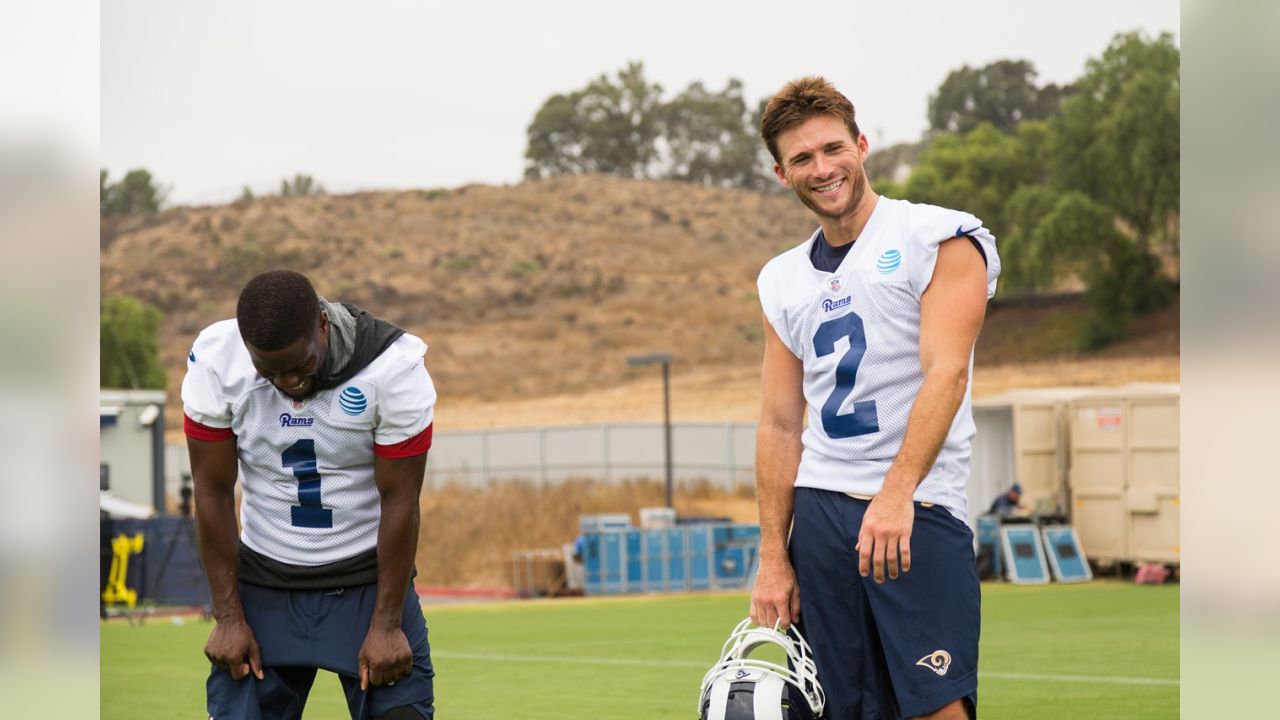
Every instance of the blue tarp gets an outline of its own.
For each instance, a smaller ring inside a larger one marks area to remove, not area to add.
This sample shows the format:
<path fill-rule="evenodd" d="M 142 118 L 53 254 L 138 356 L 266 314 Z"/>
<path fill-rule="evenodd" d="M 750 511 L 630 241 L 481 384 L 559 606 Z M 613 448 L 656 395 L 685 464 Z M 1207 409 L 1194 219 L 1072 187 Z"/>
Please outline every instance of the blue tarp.
<path fill-rule="evenodd" d="M 748 586 L 758 557 L 760 531 L 758 525 L 738 524 L 696 524 L 667 529 L 638 530 L 611 530 L 583 533 L 584 584 L 587 595 L 741 588 Z"/>
<path fill-rule="evenodd" d="M 194 519 L 175 516 L 161 516 L 144 520 L 126 519 L 111 521 L 110 539 L 123 534 L 131 537 L 140 532 L 144 535 L 143 552 L 131 556 L 126 579 L 127 586 L 138 591 L 139 600 L 152 600 L 160 604 L 185 605 L 207 605 L 211 600 L 195 541 Z M 110 542 L 104 534 L 103 542 Z M 165 564 L 162 577 L 161 565 Z M 170 557 L 165 565 L 167 553 Z"/>

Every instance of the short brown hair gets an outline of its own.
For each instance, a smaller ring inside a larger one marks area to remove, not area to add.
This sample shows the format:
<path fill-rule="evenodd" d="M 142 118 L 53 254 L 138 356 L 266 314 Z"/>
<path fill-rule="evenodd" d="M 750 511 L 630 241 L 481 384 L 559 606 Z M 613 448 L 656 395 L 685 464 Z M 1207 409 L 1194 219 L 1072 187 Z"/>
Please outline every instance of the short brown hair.
<path fill-rule="evenodd" d="M 815 116 L 829 115 L 841 120 L 850 131 L 855 142 L 861 134 L 855 119 L 855 109 L 851 102 L 822 76 L 807 76 L 788 83 L 769 100 L 762 115 L 760 130 L 762 138 L 775 161 L 782 165 L 777 145 L 777 137 L 782 133 L 801 124 Z"/>

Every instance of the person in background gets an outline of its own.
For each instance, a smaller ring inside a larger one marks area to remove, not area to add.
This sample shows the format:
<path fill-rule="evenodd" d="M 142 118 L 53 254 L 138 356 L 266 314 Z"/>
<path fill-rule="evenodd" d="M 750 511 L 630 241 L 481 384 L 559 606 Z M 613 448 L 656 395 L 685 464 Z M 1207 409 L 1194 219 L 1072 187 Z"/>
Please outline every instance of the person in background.
<path fill-rule="evenodd" d="M 1014 483 L 1005 493 L 997 497 L 992 503 L 987 513 L 1001 517 L 1006 517 L 1014 514 L 1021 509 L 1020 502 L 1022 491 L 1020 484 Z"/>

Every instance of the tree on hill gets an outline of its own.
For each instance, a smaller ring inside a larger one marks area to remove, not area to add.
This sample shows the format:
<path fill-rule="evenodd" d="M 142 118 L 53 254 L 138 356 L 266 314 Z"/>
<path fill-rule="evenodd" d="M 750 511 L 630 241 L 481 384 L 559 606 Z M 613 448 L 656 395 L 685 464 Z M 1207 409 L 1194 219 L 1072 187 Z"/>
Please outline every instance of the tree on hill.
<path fill-rule="evenodd" d="M 157 338 L 162 318 L 160 311 L 154 307 L 131 297 L 111 294 L 102 300 L 100 311 L 100 383 L 103 388 L 165 389 L 166 377 L 159 356 Z"/>
<path fill-rule="evenodd" d="M 581 89 L 547 98 L 527 128 L 526 179 L 595 172 L 634 178 L 672 179 L 718 186 L 761 188 L 772 187 L 767 169 L 771 166 L 756 133 L 761 108 L 749 112 L 739 79 L 730 79 L 722 91 L 713 91 L 697 81 L 668 101 L 663 100 L 661 86 L 646 81 L 642 63 L 631 63 L 612 78 L 603 74 Z"/>
<path fill-rule="evenodd" d="M 1008 200 L 1021 185 L 1036 183 L 1042 175 L 1042 168 L 1037 166 L 1034 149 L 1044 125 L 1036 123 L 1024 123 L 1015 134 L 1005 134 L 989 123 L 984 123 L 966 134 L 947 133 L 937 136 L 921 154 L 904 187 L 905 196 L 914 201 L 963 209 L 981 218 L 987 227 L 1002 231 L 1010 226 Z M 1001 242 L 1002 255 L 1006 245 Z"/>
<path fill-rule="evenodd" d="M 1176 227 L 1179 171 L 1178 51 L 1167 34 L 1149 42 L 1134 34 L 1118 35 L 1100 58 L 1089 60 L 1086 74 L 1072 85 L 1073 93 L 1062 101 L 1059 113 L 1043 121 L 1018 120 L 1009 133 L 986 121 L 965 132 L 937 132 L 902 187 L 886 186 L 912 200 L 965 209 L 979 216 L 998 236 L 1003 269 L 1001 292 L 1005 296 L 1051 288 L 1062 276 L 1074 275 L 1085 282 L 1089 315 L 1079 341 L 1084 348 L 1095 348 L 1120 338 L 1128 321 L 1136 314 L 1159 308 L 1173 296 L 1173 289 L 1151 247 L 1162 240 L 1176 248 L 1177 237 L 1165 229 Z M 992 113 L 974 104 L 972 117 Z"/>
<path fill-rule="evenodd" d="M 966 134 L 946 133 L 936 136 L 921 154 L 907 182 L 901 186 L 901 196 L 915 201 L 963 209 L 976 215 L 997 235 L 1002 263 L 1001 295 L 1009 296 L 1050 288 L 1060 273 L 1057 249 L 1038 247 L 1034 231 L 1043 216 L 1055 207 L 1062 191 L 1050 185 L 1048 162 L 1049 125 L 1041 121 L 1025 121 L 1011 134 L 1003 133 L 986 122 Z"/>
<path fill-rule="evenodd" d="M 285 197 L 296 196 L 321 195 L 325 193 L 324 187 L 315 181 L 314 177 L 308 174 L 298 173 L 292 179 L 286 178 L 282 179 L 281 184 L 280 195 Z"/>
<path fill-rule="evenodd" d="M 666 151 L 662 164 L 664 177 L 672 179 L 729 187 L 766 188 L 773 186 L 772 177 L 766 174 L 770 161 L 762 142 L 750 129 L 759 125 L 759 108 L 754 114 L 748 111 L 740 80 L 730 79 L 723 91 L 713 92 L 706 89 L 701 82 L 695 82 L 663 106 L 661 129 Z"/>
<path fill-rule="evenodd" d="M 979 68 L 964 66 L 951 72 L 929 100 L 928 114 L 931 132 L 968 132 L 986 121 L 1002 132 L 1011 134 L 1021 121 L 1048 118 L 1056 113 L 1064 89 L 1052 84 L 1038 86 L 1035 81 L 1037 73 L 1032 63 L 1025 60 L 1000 60 Z"/>
<path fill-rule="evenodd" d="M 1133 229 L 1140 252 L 1147 252 L 1153 243 L 1165 242 L 1176 248 L 1177 234 L 1166 231 L 1179 211 L 1180 147 L 1180 53 L 1168 33 L 1148 42 L 1139 33 L 1118 34 L 1100 58 L 1088 60 L 1086 74 L 1075 83 L 1077 91 L 1063 102 L 1061 115 L 1055 122 L 1054 146 L 1055 176 L 1062 186 L 1079 191 L 1108 206 Z"/>
<path fill-rule="evenodd" d="M 119 215 L 148 214 L 157 212 L 163 204 L 167 191 L 156 184 L 150 172 L 141 168 L 130 170 L 118 183 L 110 183 L 108 170 L 100 168 L 100 216 L 105 217 Z"/>
<path fill-rule="evenodd" d="M 661 87 L 644 79 L 643 63 L 633 62 L 616 74 L 616 83 L 603 73 L 583 89 L 553 96 L 544 102 L 527 129 L 526 178 L 534 178 L 593 172 L 607 173 L 635 178 L 649 178 L 656 155 L 656 140 L 659 132 Z"/>
<path fill-rule="evenodd" d="M 1180 209 L 1180 52 L 1168 33 L 1149 41 L 1136 32 L 1116 36 L 1101 57 L 1088 61 L 1086 74 L 1076 82 L 1077 91 L 1064 101 L 1061 115 L 1054 120 L 1050 146 L 1054 180 L 1059 186 L 1083 194 L 1131 230 L 1106 246 L 1104 261 L 1091 266 L 1085 277 L 1089 289 L 1085 295 L 1094 310 L 1083 343 L 1094 348 L 1119 338 L 1127 321 L 1135 315 L 1166 305 L 1175 293 L 1153 248 L 1161 244 L 1176 253 L 1179 241 L 1176 219 Z"/>

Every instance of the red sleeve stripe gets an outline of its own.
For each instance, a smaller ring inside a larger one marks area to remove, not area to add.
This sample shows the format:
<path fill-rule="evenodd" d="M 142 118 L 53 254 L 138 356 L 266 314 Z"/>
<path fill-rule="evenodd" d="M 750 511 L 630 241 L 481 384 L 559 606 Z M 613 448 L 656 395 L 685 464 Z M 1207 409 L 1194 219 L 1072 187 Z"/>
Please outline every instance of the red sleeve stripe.
<path fill-rule="evenodd" d="M 417 435 L 402 442 L 391 444 L 374 444 L 375 454 L 379 457 L 387 459 L 393 459 L 410 457 L 424 453 L 428 451 L 432 443 L 433 425 L 429 425 Z"/>
<path fill-rule="evenodd" d="M 215 442 L 223 441 L 235 437 L 231 428 L 217 428 L 204 425 L 193 420 L 184 414 L 184 431 L 186 436 L 200 441 Z"/>

